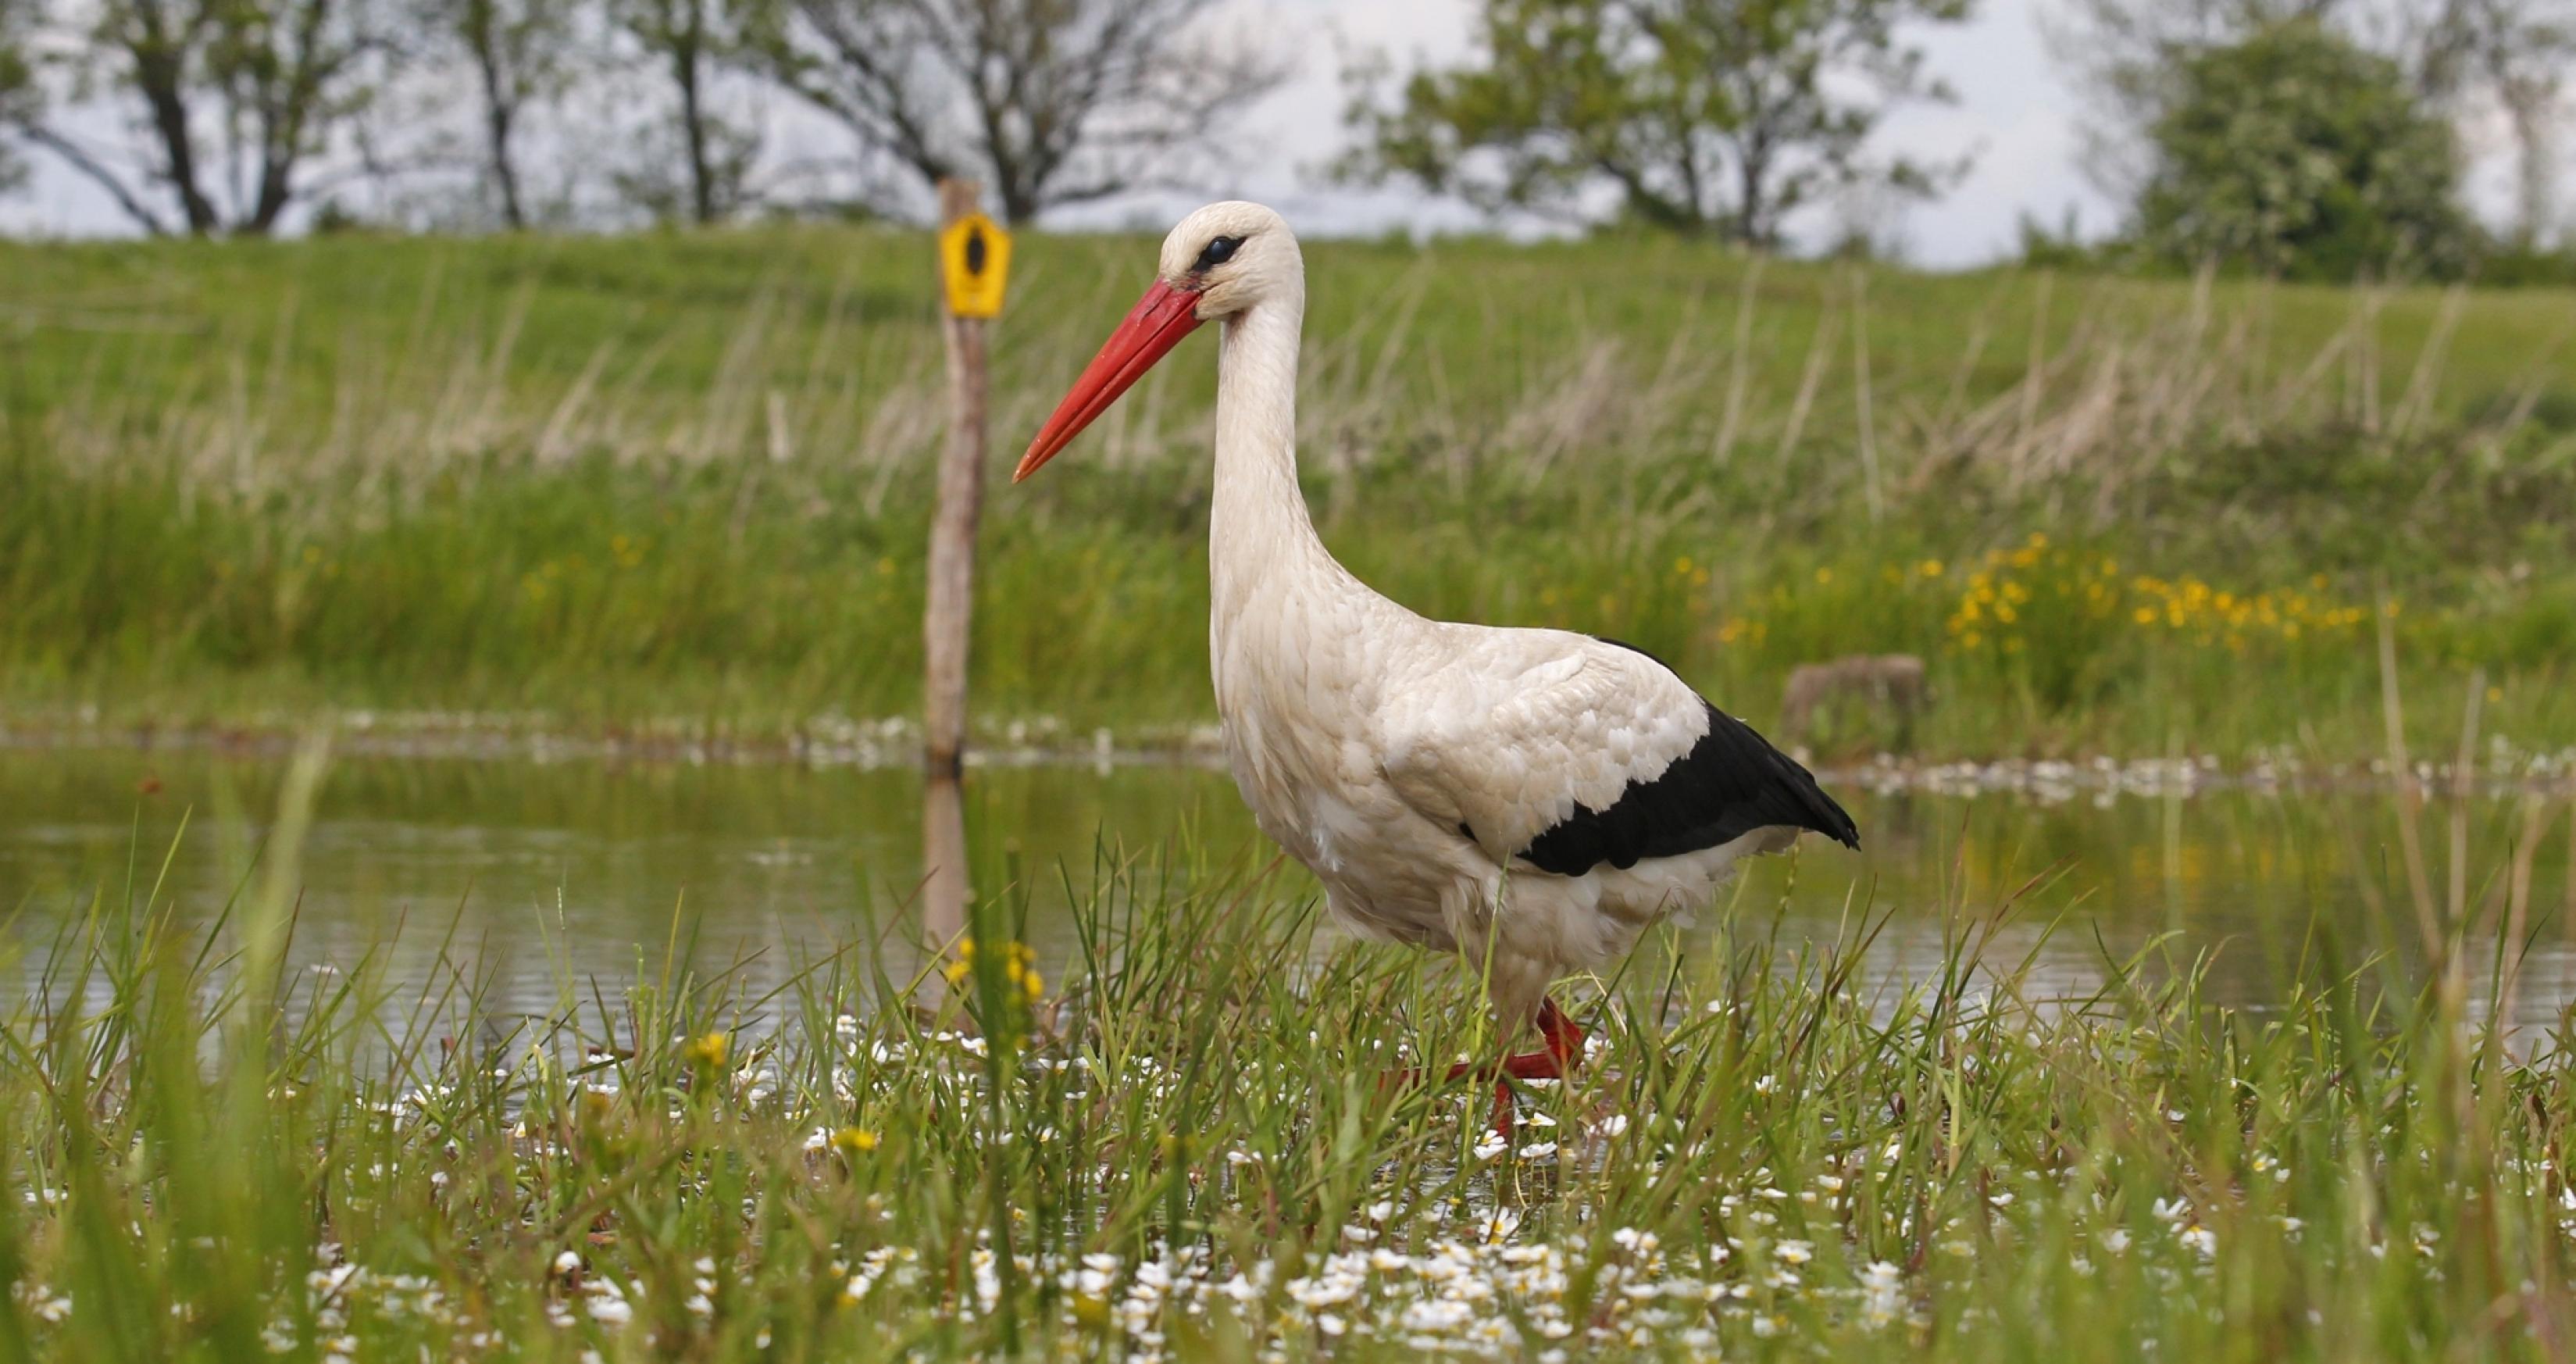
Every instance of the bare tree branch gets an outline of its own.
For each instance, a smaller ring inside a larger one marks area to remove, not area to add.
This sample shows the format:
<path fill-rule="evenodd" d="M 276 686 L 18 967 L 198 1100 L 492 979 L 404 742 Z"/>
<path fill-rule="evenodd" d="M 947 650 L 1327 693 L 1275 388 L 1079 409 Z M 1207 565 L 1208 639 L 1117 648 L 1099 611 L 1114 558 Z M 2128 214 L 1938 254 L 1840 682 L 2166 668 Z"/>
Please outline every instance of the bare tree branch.
<path fill-rule="evenodd" d="M 50 151 L 75 170 L 105 189 L 123 212 L 149 235 L 167 235 L 169 229 L 166 223 L 144 203 L 120 175 L 66 137 L 45 125 L 20 125 L 20 132 L 27 140 Z"/>
<path fill-rule="evenodd" d="M 1254 47 L 1227 48 L 1197 29 L 1213 0 L 789 0 L 760 47 L 768 69 L 784 84 L 843 123 L 866 151 L 895 160 L 924 182 L 970 173 L 986 180 L 1006 217 L 1024 221 L 1056 205 L 1105 197 L 1143 184 L 1175 162 L 1215 147 L 1230 114 L 1275 86 L 1283 71 Z"/>

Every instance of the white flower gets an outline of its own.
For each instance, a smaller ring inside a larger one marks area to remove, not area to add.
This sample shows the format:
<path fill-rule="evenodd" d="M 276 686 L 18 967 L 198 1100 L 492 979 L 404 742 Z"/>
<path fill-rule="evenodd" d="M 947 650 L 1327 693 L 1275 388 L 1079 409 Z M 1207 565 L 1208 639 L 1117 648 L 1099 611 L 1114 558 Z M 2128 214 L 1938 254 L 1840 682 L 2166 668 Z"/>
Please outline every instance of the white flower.
<path fill-rule="evenodd" d="M 1558 1150 L 1557 1143 L 1551 1141 L 1530 1144 L 1521 1148 L 1518 1154 L 1520 1159 L 1532 1161 L 1553 1160 Z"/>
<path fill-rule="evenodd" d="M 1432 1332 L 1453 1331 L 1467 1324 L 1476 1315 L 1470 1304 L 1442 1299 L 1415 1302 L 1403 1313 L 1402 1324 L 1406 1330 Z"/>
<path fill-rule="evenodd" d="M 1630 1120 L 1627 1115 L 1614 1113 L 1591 1125 L 1590 1130 L 1595 1136 L 1607 1139 L 1614 1139 L 1624 1134 L 1628 1129 Z"/>
<path fill-rule="evenodd" d="M 1792 1265 L 1805 1264 L 1813 1258 L 1812 1245 L 1806 1241 L 1784 1239 L 1776 1244 L 1773 1251 L 1775 1257 Z"/>
<path fill-rule="evenodd" d="M 2180 1231 L 2179 1238 L 2184 1245 L 2200 1253 L 2204 1258 L 2214 1256 L 2217 1243 L 2214 1234 L 2208 1228 L 2194 1224 Z"/>
<path fill-rule="evenodd" d="M 1310 1309 L 1348 1303 L 1357 1297 L 1363 1285 L 1357 1277 L 1337 1274 L 1328 1274 L 1320 1277 L 1292 1280 L 1287 1287 L 1287 1292 L 1293 1300 Z"/>

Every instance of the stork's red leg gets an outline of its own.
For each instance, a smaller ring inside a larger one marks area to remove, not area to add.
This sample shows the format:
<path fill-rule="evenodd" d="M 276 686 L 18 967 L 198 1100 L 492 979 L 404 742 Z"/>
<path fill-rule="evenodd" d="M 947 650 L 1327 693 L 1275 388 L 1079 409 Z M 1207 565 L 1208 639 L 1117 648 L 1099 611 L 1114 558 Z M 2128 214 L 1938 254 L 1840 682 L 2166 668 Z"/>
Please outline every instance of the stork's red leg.
<path fill-rule="evenodd" d="M 1566 1079 L 1581 1058 L 1585 1033 L 1550 999 L 1543 999 L 1535 1021 L 1543 1042 L 1543 1050 L 1507 1056 L 1494 1063 L 1459 1062 L 1449 1068 L 1445 1077 L 1452 1082 L 1470 1076 L 1495 1076 L 1495 1101 L 1492 1124 L 1496 1133 L 1508 1136 L 1513 1130 L 1513 1095 L 1508 1080 Z M 1421 1082 L 1424 1072 L 1417 1068 L 1395 1072 L 1390 1078 L 1395 1085 L 1406 1088 Z"/>

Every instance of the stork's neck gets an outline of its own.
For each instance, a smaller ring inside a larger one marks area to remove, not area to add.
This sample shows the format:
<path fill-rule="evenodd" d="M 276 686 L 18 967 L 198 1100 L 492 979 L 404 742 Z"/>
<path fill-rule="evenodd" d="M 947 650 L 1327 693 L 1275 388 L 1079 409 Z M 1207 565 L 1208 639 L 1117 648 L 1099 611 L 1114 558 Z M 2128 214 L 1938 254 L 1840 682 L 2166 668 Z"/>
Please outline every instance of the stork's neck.
<path fill-rule="evenodd" d="M 1213 607 L 1220 632 L 1267 588 L 1296 585 L 1308 579 L 1346 579 L 1321 545 L 1298 484 L 1295 460 L 1295 400 L 1303 302 L 1302 279 L 1223 323 L 1216 417 L 1215 460 L 1210 550 Z"/>

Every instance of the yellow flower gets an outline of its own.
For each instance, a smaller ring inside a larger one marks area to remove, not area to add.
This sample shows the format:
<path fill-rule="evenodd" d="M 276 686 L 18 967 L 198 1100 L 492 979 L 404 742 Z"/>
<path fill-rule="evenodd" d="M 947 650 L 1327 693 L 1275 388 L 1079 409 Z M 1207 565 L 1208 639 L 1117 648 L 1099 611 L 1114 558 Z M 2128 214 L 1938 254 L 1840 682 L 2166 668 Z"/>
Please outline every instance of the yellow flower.
<path fill-rule="evenodd" d="M 1815 581 L 1820 585 L 1830 584 L 1833 580 L 1834 572 L 1830 567 L 1821 567 L 1816 570 Z"/>
<path fill-rule="evenodd" d="M 1945 567 L 1942 561 L 1936 558 L 1928 558 L 1917 564 L 1917 571 L 1923 576 L 1929 578 L 1942 576 Z"/>
<path fill-rule="evenodd" d="M 711 1069 L 720 1069 L 726 1064 L 730 1043 L 729 1032 L 713 1031 L 696 1038 L 686 1046 L 685 1056 L 692 1064 Z"/>
<path fill-rule="evenodd" d="M 1004 945 L 1002 970 L 1005 981 L 1021 990 L 1032 1004 L 1042 998 L 1044 987 L 1043 976 L 1034 969 L 1035 953 L 1027 944 L 1014 941 Z M 961 939 L 957 945 L 958 957 L 943 968 L 943 974 L 951 985 L 961 984 L 973 973 L 976 954 L 973 939 Z"/>
<path fill-rule="evenodd" d="M 852 1126 L 837 1129 L 830 1138 L 830 1144 L 833 1149 L 851 1154 L 862 1154 L 874 1151 L 879 1145 L 879 1135 L 868 1129 Z"/>

